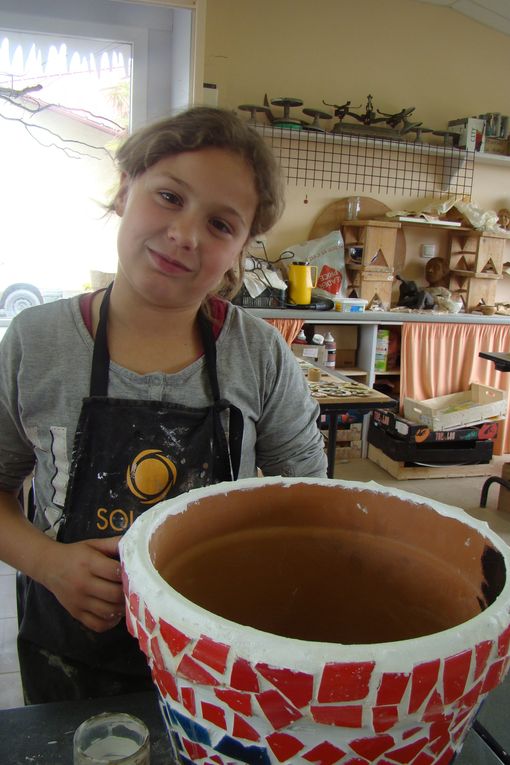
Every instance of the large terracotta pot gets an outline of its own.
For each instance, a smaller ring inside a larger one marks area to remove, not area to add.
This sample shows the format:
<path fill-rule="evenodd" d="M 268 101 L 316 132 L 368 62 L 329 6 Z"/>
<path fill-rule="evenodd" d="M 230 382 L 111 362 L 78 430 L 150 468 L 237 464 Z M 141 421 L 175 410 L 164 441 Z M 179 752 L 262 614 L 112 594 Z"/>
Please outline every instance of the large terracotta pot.
<path fill-rule="evenodd" d="M 378 485 L 328 480 L 267 478 L 221 484 L 191 492 L 152 508 L 137 520 L 121 542 L 128 626 L 148 658 L 176 755 L 182 763 L 293 763 L 327 765 L 448 764 L 460 746 L 481 701 L 503 678 L 509 666 L 510 622 L 510 549 L 484 524 L 473 520 L 461 510 Z"/>

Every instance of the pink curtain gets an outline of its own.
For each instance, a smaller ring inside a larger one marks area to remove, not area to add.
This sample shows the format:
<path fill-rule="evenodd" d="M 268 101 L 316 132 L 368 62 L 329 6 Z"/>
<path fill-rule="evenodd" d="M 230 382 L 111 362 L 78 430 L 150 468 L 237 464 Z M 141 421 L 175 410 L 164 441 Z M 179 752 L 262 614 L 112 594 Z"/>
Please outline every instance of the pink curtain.
<path fill-rule="evenodd" d="M 422 400 L 467 390 L 471 382 L 475 382 L 505 390 L 510 402 L 510 373 L 499 372 L 495 370 L 494 362 L 478 357 L 479 352 L 510 352 L 510 325 L 500 324 L 474 324 L 404 323 L 402 329 L 401 360 L 401 403 L 404 397 Z M 510 452 L 510 429 L 505 421 L 503 428 L 502 451 L 506 453 Z M 507 419 L 510 412 L 510 403 L 507 409 Z"/>
<path fill-rule="evenodd" d="M 289 319 L 266 319 L 266 321 L 276 327 L 283 336 L 289 346 L 292 344 L 299 333 L 305 321 Z"/>

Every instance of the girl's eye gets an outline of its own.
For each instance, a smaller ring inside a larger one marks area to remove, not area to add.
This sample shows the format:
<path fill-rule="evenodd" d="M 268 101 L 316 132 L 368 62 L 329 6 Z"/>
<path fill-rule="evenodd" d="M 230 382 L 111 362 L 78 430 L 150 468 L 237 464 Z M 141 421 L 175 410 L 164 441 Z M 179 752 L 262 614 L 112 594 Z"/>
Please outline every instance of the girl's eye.
<path fill-rule="evenodd" d="M 224 221 L 220 219 L 211 219 L 211 225 L 215 228 L 222 233 L 227 234 L 233 234 L 232 227 Z"/>
<path fill-rule="evenodd" d="M 168 191 L 160 191 L 159 193 L 162 199 L 166 202 L 176 205 L 181 205 L 182 201 L 180 197 L 176 194 L 172 192 Z"/>

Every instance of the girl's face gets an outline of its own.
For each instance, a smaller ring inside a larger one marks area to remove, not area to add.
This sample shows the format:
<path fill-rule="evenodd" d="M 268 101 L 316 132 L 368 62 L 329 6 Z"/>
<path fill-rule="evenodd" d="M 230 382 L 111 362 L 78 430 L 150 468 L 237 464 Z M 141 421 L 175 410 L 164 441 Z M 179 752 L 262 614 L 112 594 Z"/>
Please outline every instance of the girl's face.
<path fill-rule="evenodd" d="M 145 301 L 162 308 L 197 308 L 208 294 L 216 288 L 226 271 L 234 265 L 247 241 L 258 202 L 252 170 L 242 157 L 230 151 L 216 148 L 209 148 L 163 158 L 135 179 L 123 175 L 115 209 L 121 219 L 118 236 L 119 279 Z"/>

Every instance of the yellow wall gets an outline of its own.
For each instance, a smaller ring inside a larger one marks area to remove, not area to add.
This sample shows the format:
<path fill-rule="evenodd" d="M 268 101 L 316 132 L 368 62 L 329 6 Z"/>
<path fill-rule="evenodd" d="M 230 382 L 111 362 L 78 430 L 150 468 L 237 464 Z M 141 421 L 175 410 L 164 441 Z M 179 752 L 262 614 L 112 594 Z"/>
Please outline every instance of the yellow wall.
<path fill-rule="evenodd" d="M 412 0 L 208 0 L 206 29 L 205 80 L 217 84 L 220 106 L 234 108 L 243 103 L 262 103 L 266 92 L 270 98 L 289 96 L 301 98 L 306 106 L 320 108 L 323 101 L 340 104 L 348 100 L 364 110 L 367 94 L 372 94 L 375 107 L 386 112 L 396 112 L 405 107 L 416 106 L 412 119 L 435 129 L 445 129 L 449 119 L 489 112 L 510 113 L 510 90 L 507 85 L 510 66 L 510 37 L 474 21 L 448 8 Z M 354 193 L 354 188 L 326 189 L 288 186 L 286 213 L 269 237 L 270 255 L 274 257 L 287 246 L 307 239 L 313 221 L 325 206 L 333 200 Z M 510 165 L 501 168 L 476 164 L 472 200 L 485 209 L 510 208 Z M 426 238 L 408 231 L 406 277 L 421 280 L 423 266 L 418 257 L 419 245 Z M 364 192 L 383 201 L 392 209 L 417 209 L 424 203 L 421 199 Z M 510 291 L 501 281 L 498 287 L 498 299 L 510 300 Z M 426 236 L 427 241 L 437 241 L 442 255 L 445 251 L 445 236 Z M 507 248 L 510 261 L 510 242 Z"/>

